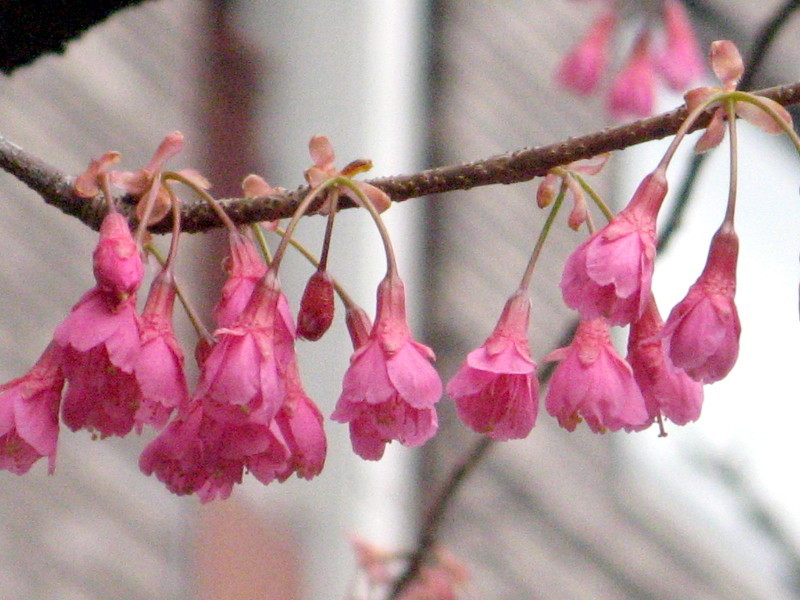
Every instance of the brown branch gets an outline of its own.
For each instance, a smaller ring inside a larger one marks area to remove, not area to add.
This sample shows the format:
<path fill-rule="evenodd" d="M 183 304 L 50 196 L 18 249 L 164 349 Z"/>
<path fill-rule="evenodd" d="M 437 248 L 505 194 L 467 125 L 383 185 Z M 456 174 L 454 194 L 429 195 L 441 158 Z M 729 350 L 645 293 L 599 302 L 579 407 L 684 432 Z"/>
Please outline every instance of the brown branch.
<path fill-rule="evenodd" d="M 686 115 L 685 107 L 628 124 L 545 146 L 523 149 L 464 164 L 439 167 L 414 174 L 379 178 L 367 181 L 383 190 L 396 202 L 428 195 L 489 185 L 519 183 L 544 175 L 551 168 L 610 151 L 619 150 L 645 142 L 666 137 L 675 133 Z M 46 164 L 0 136 L 0 166 L 41 195 L 46 202 L 97 230 L 105 212 L 102 199 L 86 200 L 75 195 L 72 190 L 73 178 Z M 309 189 L 304 186 L 293 191 L 264 197 L 221 200 L 223 206 L 234 221 L 242 224 L 290 217 Z M 205 203 L 200 202 L 184 207 L 182 217 L 182 229 L 190 234 L 221 226 L 220 221 Z M 761 90 L 755 93 L 772 99 L 785 106 L 800 103 L 800 83 Z M 168 233 L 171 227 L 171 219 L 167 218 L 150 229 L 155 233 Z M 708 117 L 699 120 L 693 129 L 705 127 Z M 320 207 L 318 202 L 308 213 L 312 214 Z M 126 198 L 121 198 L 124 210 Z"/>

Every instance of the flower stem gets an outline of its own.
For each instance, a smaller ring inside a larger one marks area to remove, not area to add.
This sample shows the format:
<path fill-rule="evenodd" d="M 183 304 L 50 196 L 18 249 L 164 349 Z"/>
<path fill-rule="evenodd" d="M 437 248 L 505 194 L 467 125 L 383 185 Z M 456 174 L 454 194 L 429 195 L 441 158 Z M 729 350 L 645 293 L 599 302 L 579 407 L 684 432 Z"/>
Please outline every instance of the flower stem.
<path fill-rule="evenodd" d="M 533 272 L 544 244 L 557 214 L 564 200 L 567 188 L 567 184 L 563 179 L 557 196 L 539 235 L 519 286 L 520 290 L 529 290 Z"/>

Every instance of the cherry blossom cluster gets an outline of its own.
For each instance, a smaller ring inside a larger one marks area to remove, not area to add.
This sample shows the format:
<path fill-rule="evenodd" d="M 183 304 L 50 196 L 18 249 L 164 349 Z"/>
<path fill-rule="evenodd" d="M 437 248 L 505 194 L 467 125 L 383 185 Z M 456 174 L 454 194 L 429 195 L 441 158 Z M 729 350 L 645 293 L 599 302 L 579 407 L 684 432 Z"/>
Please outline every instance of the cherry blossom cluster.
<path fill-rule="evenodd" d="M 183 137 L 177 131 L 167 136 L 148 165 L 134 172 L 113 170 L 121 155 L 112 151 L 97 159 L 74 181 L 76 195 L 105 198 L 108 208 L 93 257 L 94 285 L 56 329 L 52 341 L 28 374 L 0 386 L 0 467 L 22 475 L 44 456 L 53 472 L 60 424 L 103 438 L 151 429 L 158 433 L 140 454 L 140 470 L 159 479 L 175 494 L 196 494 L 203 502 L 228 497 L 247 471 L 264 484 L 293 476 L 310 479 L 321 473 L 327 453 L 323 414 L 303 389 L 295 339 L 316 340 L 323 336 L 333 321 L 335 296 L 342 300 L 353 352 L 331 420 L 348 424 L 353 450 L 364 459 L 379 460 L 392 440 L 413 448 L 426 443 L 438 430 L 436 406 L 444 392 L 431 349 L 413 339 L 406 316 L 405 291 L 391 242 L 380 215 L 391 203 L 384 191 L 352 178 L 372 165 L 361 159 L 337 170 L 333 149 L 325 136 L 312 137 L 309 147 L 313 164 L 304 174 L 310 187 L 283 231 L 277 222 L 239 228 L 206 190 L 211 185 L 195 170 L 167 171 L 164 165 L 183 148 Z M 531 305 L 529 292 L 536 262 L 566 197 L 574 202 L 567 221 L 575 231 L 586 225 L 591 235 L 567 259 L 560 285 L 565 303 L 581 316 L 571 344 L 547 354 L 544 361 L 558 361 L 544 398 L 547 411 L 571 432 L 583 420 L 594 432 L 642 430 L 657 422 L 663 435 L 665 418 L 680 426 L 700 417 L 704 385 L 724 378 L 737 360 L 741 327 L 734 302 L 738 240 L 734 229 L 736 138 L 736 117 L 744 118 L 770 133 L 786 132 L 800 151 L 787 111 L 775 102 L 735 90 L 744 67 L 732 42 L 714 42 L 710 62 L 723 87 L 698 88 L 685 94 L 688 115 L 661 161 L 639 186 L 627 206 L 614 217 L 584 179 L 603 167 L 607 155 L 553 169 L 538 188 L 537 204 L 550 210 L 519 287 L 506 303 L 496 327 L 482 346 L 470 353 L 446 388 L 466 426 L 497 441 L 525 438 L 536 424 L 540 383 L 528 340 Z M 701 152 L 719 145 L 729 131 L 732 179 L 724 220 L 711 241 L 706 266 L 685 297 L 663 321 L 651 290 L 656 251 L 656 220 L 667 193 L 666 171 L 678 146 L 697 119 L 711 110 L 712 118 L 696 147 Z M 188 187 L 215 210 L 228 232 L 227 278 L 213 312 L 213 334 L 202 325 L 176 283 L 174 268 L 180 237 L 180 200 L 173 189 L 177 183 Z M 387 268 L 378 288 L 374 323 L 328 272 L 327 259 L 335 217 L 342 195 L 370 214 L 382 238 Z M 300 301 L 297 322 L 279 281 L 280 264 L 292 245 L 316 265 Z M 141 313 L 136 299 L 145 274 L 144 251 L 156 254 L 147 229 L 171 212 L 173 228 L 169 252 L 155 275 Z M 184 371 L 184 354 L 172 330 L 173 304 L 179 296 L 199 334 L 194 356 L 200 368 L 198 381 L 190 386 Z M 297 223 L 312 205 L 328 218 L 321 255 L 318 260 L 292 237 Z M 115 206 L 113 188 L 136 200 L 136 232 Z M 277 192 L 255 174 L 242 181 L 248 198 Z M 612 343 L 611 327 L 629 327 L 627 356 L 623 359 Z M 254 242 L 266 229 L 281 237 L 274 255 Z M 588 199 L 598 205 L 610 222 L 595 230 Z"/>
<path fill-rule="evenodd" d="M 607 104 L 611 113 L 620 117 L 631 116 L 644 117 L 653 114 L 656 78 L 660 77 L 671 89 L 683 93 L 702 73 L 702 62 L 698 44 L 685 8 L 680 0 L 651 0 L 632 2 L 625 0 L 603 0 L 605 6 L 582 39 L 563 60 L 557 74 L 557 79 L 564 87 L 579 94 L 590 95 L 599 89 L 608 70 L 609 57 L 612 52 L 611 43 L 615 30 L 622 28 L 623 21 L 641 20 L 629 54 L 622 65 L 611 78 Z"/>
<path fill-rule="evenodd" d="M 567 259 L 560 284 L 564 302 L 581 316 L 571 344 L 547 354 L 545 361 L 560 361 L 550 380 L 545 399 L 546 410 L 571 432 L 583 420 L 594 432 L 642 430 L 657 422 L 664 435 L 664 417 L 681 426 L 700 417 L 704 384 L 718 382 L 731 371 L 738 355 L 741 326 L 734 301 L 739 243 L 734 229 L 736 138 L 736 117 L 744 118 L 769 133 L 787 132 L 800 152 L 800 141 L 794 133 L 789 114 L 777 103 L 735 90 L 744 69 L 740 55 L 731 41 L 712 43 L 711 63 L 724 87 L 695 89 L 685 95 L 689 114 L 657 168 L 643 179 L 627 206 L 614 217 L 601 205 L 610 222 L 592 233 Z M 499 441 L 526 437 L 536 421 L 538 409 L 537 367 L 530 356 L 527 335 L 530 306 L 528 291 L 533 264 L 554 216 L 568 192 L 575 201 L 567 223 L 575 230 L 586 221 L 592 231 L 584 190 L 590 190 L 582 175 L 594 173 L 602 166 L 603 159 L 555 169 L 541 184 L 537 198 L 540 206 L 553 206 L 520 286 L 508 301 L 495 329 L 483 345 L 471 353 L 446 389 L 455 400 L 460 418 L 471 428 Z M 705 267 L 687 293 L 663 321 L 651 289 L 656 251 L 656 220 L 668 190 L 666 170 L 677 147 L 694 121 L 706 110 L 713 110 L 712 120 L 695 146 L 699 152 L 718 146 L 729 129 L 732 179 L 724 220 L 712 238 Z M 623 359 L 612 344 L 612 326 L 629 326 L 627 357 Z"/>

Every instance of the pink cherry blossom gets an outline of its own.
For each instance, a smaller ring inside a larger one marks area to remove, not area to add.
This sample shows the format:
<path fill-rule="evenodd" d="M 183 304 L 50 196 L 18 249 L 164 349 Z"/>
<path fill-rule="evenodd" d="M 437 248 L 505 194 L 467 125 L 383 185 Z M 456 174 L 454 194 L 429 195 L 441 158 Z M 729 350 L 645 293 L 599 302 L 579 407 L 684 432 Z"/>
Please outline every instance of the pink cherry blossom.
<path fill-rule="evenodd" d="M 673 308 L 665 324 L 663 333 L 670 358 L 676 366 L 682 368 L 695 380 L 705 383 L 713 383 L 725 377 L 733 367 L 738 356 L 741 327 L 734 299 L 736 288 L 736 267 L 738 255 L 738 238 L 732 227 L 724 224 L 715 234 L 712 240 L 705 268 L 696 282 L 690 288 L 685 298 Z"/>
<path fill-rule="evenodd" d="M 631 367 L 619 356 L 611 343 L 608 323 L 603 317 L 581 321 L 570 346 L 553 351 L 545 360 L 561 360 L 552 376 L 546 398 L 546 407 L 549 413 L 558 419 L 559 424 L 572 432 L 581 420 L 585 420 L 592 431 L 602 433 L 608 430 L 615 431 L 623 428 L 627 431 L 642 429 L 650 422 L 643 397 L 636 383 Z"/>
<path fill-rule="evenodd" d="M 296 363 L 292 363 L 285 373 L 287 390 L 287 398 L 276 415 L 275 421 L 289 450 L 289 455 L 284 472 L 279 474 L 279 479 L 283 481 L 294 473 L 305 479 L 311 479 L 320 473 L 325 463 L 327 444 L 323 427 L 323 415 L 304 391 Z"/>
<path fill-rule="evenodd" d="M 243 312 L 258 282 L 266 272 L 267 267 L 260 254 L 250 238 L 241 233 L 229 233 L 228 239 L 229 245 L 229 253 L 226 263 L 228 277 L 222 289 L 222 297 L 214 308 L 213 314 L 217 327 L 221 328 L 230 327 Z"/>
<path fill-rule="evenodd" d="M 582 94 L 591 94 L 597 89 L 599 82 L 605 71 L 608 59 L 609 41 L 616 23 L 616 15 L 612 10 L 601 14 L 594 22 L 584 38 L 563 60 L 557 74 L 558 81 L 566 88 Z"/>
<path fill-rule="evenodd" d="M 629 204 L 607 225 L 598 231 L 576 249 L 567 260 L 561 282 L 562 294 L 567 305 L 580 312 L 584 320 L 604 316 L 614 325 L 625 325 L 639 318 L 650 293 L 656 248 L 656 217 L 668 190 L 664 169 L 657 169 L 642 181 Z"/>
<path fill-rule="evenodd" d="M 319 340 L 329 328 L 332 323 L 334 315 L 334 282 L 327 270 L 319 268 L 308 281 L 301 300 L 300 310 L 298 314 L 298 335 L 305 339 L 313 341 Z"/>
<path fill-rule="evenodd" d="M 641 318 L 631 324 L 628 346 L 628 362 L 632 367 L 636 381 L 644 397 L 646 406 L 651 420 L 656 420 L 660 413 L 678 425 L 684 425 L 699 418 L 702 409 L 703 395 L 702 385 L 689 377 L 684 370 L 674 366 L 666 353 L 666 345 L 662 334 L 663 323 L 652 294 Z"/>
<path fill-rule="evenodd" d="M 72 430 L 85 429 L 95 431 L 102 437 L 113 435 L 125 436 L 132 429 L 140 393 L 134 373 L 140 350 L 140 322 L 135 310 L 135 294 L 120 302 L 116 298 L 96 287 L 85 294 L 55 331 L 54 340 L 63 350 L 63 370 L 69 385 L 62 403 L 63 422 Z"/>
<path fill-rule="evenodd" d="M 496 440 L 520 439 L 528 435 L 535 423 L 538 409 L 538 381 L 535 374 L 536 365 L 531 358 L 527 334 L 531 304 L 526 291 L 518 291 L 508 301 L 494 331 L 482 346 L 470 353 L 459 371 L 447 385 L 447 392 L 455 400 L 459 417 L 464 423 L 474 430 Z"/>
<path fill-rule="evenodd" d="M 413 340 L 406 320 L 404 286 L 397 275 L 388 275 L 378 287 L 376 320 L 367 343 L 357 349 L 351 358 L 351 363 L 344 377 L 342 393 L 331 418 L 337 421 L 350 423 L 351 441 L 355 452 L 365 459 L 378 460 L 382 456 L 387 443 L 395 439 L 408 446 L 420 446 L 436 433 L 438 422 L 435 406 L 442 394 L 442 383 L 430 363 L 435 357 L 431 349 Z"/>
<path fill-rule="evenodd" d="M 655 84 L 653 60 L 650 49 L 649 32 L 645 30 L 640 35 L 627 62 L 622 69 L 617 73 L 612 82 L 608 106 L 611 113 L 618 117 L 632 116 L 637 117 L 646 117 L 652 114 L 655 101 Z"/>
<path fill-rule="evenodd" d="M 48 473 L 52 474 L 55 466 L 58 432 L 58 413 L 64 379 L 61 367 L 61 348 L 52 342 L 27 374 L 0 386 L 0 467 L 20 475 L 26 473 L 40 457 L 48 457 Z"/>
<path fill-rule="evenodd" d="M 693 31 L 686 9 L 679 0 L 665 0 L 663 9 L 664 25 L 666 40 L 666 47 L 655 63 L 660 74 L 672 89 L 679 92 L 685 91 L 692 82 L 697 80 L 702 76 L 703 70 L 702 56 L 697 39 Z"/>
<path fill-rule="evenodd" d="M 100 238 L 93 255 L 94 275 L 100 289 L 116 295 L 122 299 L 135 292 L 140 286 L 144 272 L 140 251 L 131 234 L 127 221 L 123 215 L 115 212 L 110 212 L 104 217 L 100 231 Z"/>
<path fill-rule="evenodd" d="M 162 271 L 153 281 L 147 303 L 142 314 L 141 335 L 141 347 L 135 369 L 135 374 L 141 394 L 139 405 L 135 418 L 139 431 L 144 423 L 158 429 L 163 428 L 173 410 L 187 404 L 189 400 L 188 388 L 184 371 L 184 360 L 183 353 L 176 339 L 172 325 L 173 306 L 176 293 L 172 276 Z"/>

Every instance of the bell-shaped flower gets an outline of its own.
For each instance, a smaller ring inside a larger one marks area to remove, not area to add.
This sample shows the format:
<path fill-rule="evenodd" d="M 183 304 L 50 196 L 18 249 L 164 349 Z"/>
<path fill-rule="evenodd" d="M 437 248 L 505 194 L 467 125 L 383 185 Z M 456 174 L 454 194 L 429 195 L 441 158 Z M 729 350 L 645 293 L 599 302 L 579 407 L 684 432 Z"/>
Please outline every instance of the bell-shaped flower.
<path fill-rule="evenodd" d="M 698 279 L 690 288 L 685 298 L 673 308 L 665 324 L 663 333 L 670 358 L 676 366 L 684 369 L 693 379 L 705 383 L 713 383 L 725 377 L 733 367 L 738 356 L 741 327 L 734 299 L 736 288 L 736 268 L 738 256 L 738 238 L 732 227 L 724 224 L 713 237 L 705 267 Z"/>
<path fill-rule="evenodd" d="M 527 334 L 531 304 L 526 292 L 520 290 L 509 299 L 493 332 L 481 347 L 469 353 L 465 362 L 447 386 L 447 393 L 455 400 L 459 418 L 473 430 L 496 440 L 520 439 L 528 435 L 535 423 L 538 409 L 538 381 L 536 377 L 536 365 L 531 358 Z"/>
<path fill-rule="evenodd" d="M 612 10 L 601 14 L 593 23 L 583 39 L 578 43 L 562 61 L 557 74 L 557 79 L 564 87 L 580 94 L 588 95 L 594 92 L 605 72 L 608 60 L 609 46 L 609 41 L 616 23 L 616 15 Z"/>
<path fill-rule="evenodd" d="M 636 383 L 631 367 L 618 355 L 611 342 L 608 322 L 603 317 L 581 321 L 570 346 L 556 350 L 546 357 L 547 361 L 557 360 L 561 361 L 553 373 L 546 398 L 546 408 L 551 415 L 557 418 L 560 425 L 572 432 L 583 419 L 594 433 L 624 429 L 628 431 L 641 429 L 647 426 L 650 421 L 643 396 Z"/>
<path fill-rule="evenodd" d="M 653 59 L 650 49 L 649 31 L 645 30 L 641 32 L 634 45 L 633 50 L 626 64 L 616 75 L 613 80 L 608 104 L 609 110 L 612 114 L 618 117 L 632 116 L 637 117 L 646 117 L 652 114 L 655 101 L 655 83 Z"/>
<path fill-rule="evenodd" d="M 666 42 L 665 48 L 656 61 L 658 72 L 672 89 L 678 92 L 684 92 L 692 82 L 697 80 L 703 75 L 703 65 L 699 45 L 685 7 L 679 0 L 665 0 L 663 8 L 663 18 Z"/>
<path fill-rule="evenodd" d="M 642 181 L 629 204 L 607 225 L 595 233 L 575 250 L 566 262 L 561 282 L 563 298 L 568 306 L 578 311 L 585 320 L 603 316 L 615 325 L 625 325 L 639 318 L 650 293 L 656 248 L 656 217 L 667 192 L 667 183 L 664 171 L 659 168 Z"/>
<path fill-rule="evenodd" d="M 153 281 L 147 302 L 141 318 L 141 347 L 135 369 L 135 374 L 141 394 L 139 405 L 135 418 L 139 431 L 145 423 L 157 429 L 162 429 L 174 410 L 187 404 L 189 400 L 188 388 L 184 368 L 184 356 L 173 331 L 172 322 L 173 307 L 176 291 L 171 273 L 162 271 Z"/>
<path fill-rule="evenodd" d="M 228 277 L 222 289 L 221 298 L 212 311 L 217 327 L 224 328 L 232 326 L 243 312 L 257 284 L 266 272 L 267 267 L 258 250 L 249 237 L 242 233 L 229 233 L 228 239 L 229 247 L 229 253 L 225 262 Z"/>
<path fill-rule="evenodd" d="M 350 424 L 351 441 L 355 452 L 365 459 L 378 460 L 383 454 L 386 444 L 395 440 L 412 447 L 421 445 L 434 435 L 438 427 L 435 405 L 442 395 L 442 383 L 430 363 L 435 357 L 431 349 L 412 340 L 406 317 L 403 281 L 391 273 L 379 285 L 377 297 L 377 316 L 368 341 L 354 352 L 343 382 L 343 389 L 331 419 Z"/>
<path fill-rule="evenodd" d="M 96 432 L 102 437 L 113 435 L 124 436 L 132 429 L 140 395 L 139 387 L 134 372 L 140 352 L 140 323 L 135 307 L 135 294 L 122 301 L 95 287 L 85 294 L 55 331 L 54 340 L 63 350 L 63 372 L 69 385 L 62 403 L 62 419 L 71 430 L 86 429 Z"/>
<path fill-rule="evenodd" d="M 58 432 L 58 415 L 64 379 L 61 367 L 61 348 L 52 342 L 31 370 L 25 375 L 0 386 L 0 469 L 6 469 L 20 475 L 26 473 L 37 460 L 43 457 L 48 457 L 48 473 L 52 474 L 55 466 Z"/>
<path fill-rule="evenodd" d="M 628 345 L 627 361 L 632 367 L 636 381 L 643 396 L 651 421 L 657 420 L 659 415 L 663 415 L 677 425 L 684 425 L 699 418 L 702 409 L 703 395 L 702 385 L 688 376 L 684 370 L 674 366 L 667 355 L 665 341 L 662 335 L 663 322 L 652 294 L 641 318 L 631 324 Z"/>
<path fill-rule="evenodd" d="M 278 475 L 282 482 L 294 473 L 300 478 L 311 479 L 320 473 L 325 463 L 327 447 L 327 443 L 323 426 L 323 416 L 317 407 L 304 391 L 296 363 L 292 363 L 285 372 L 287 392 L 286 400 L 275 417 L 275 421 L 289 450 L 289 455 L 284 472 Z"/>

